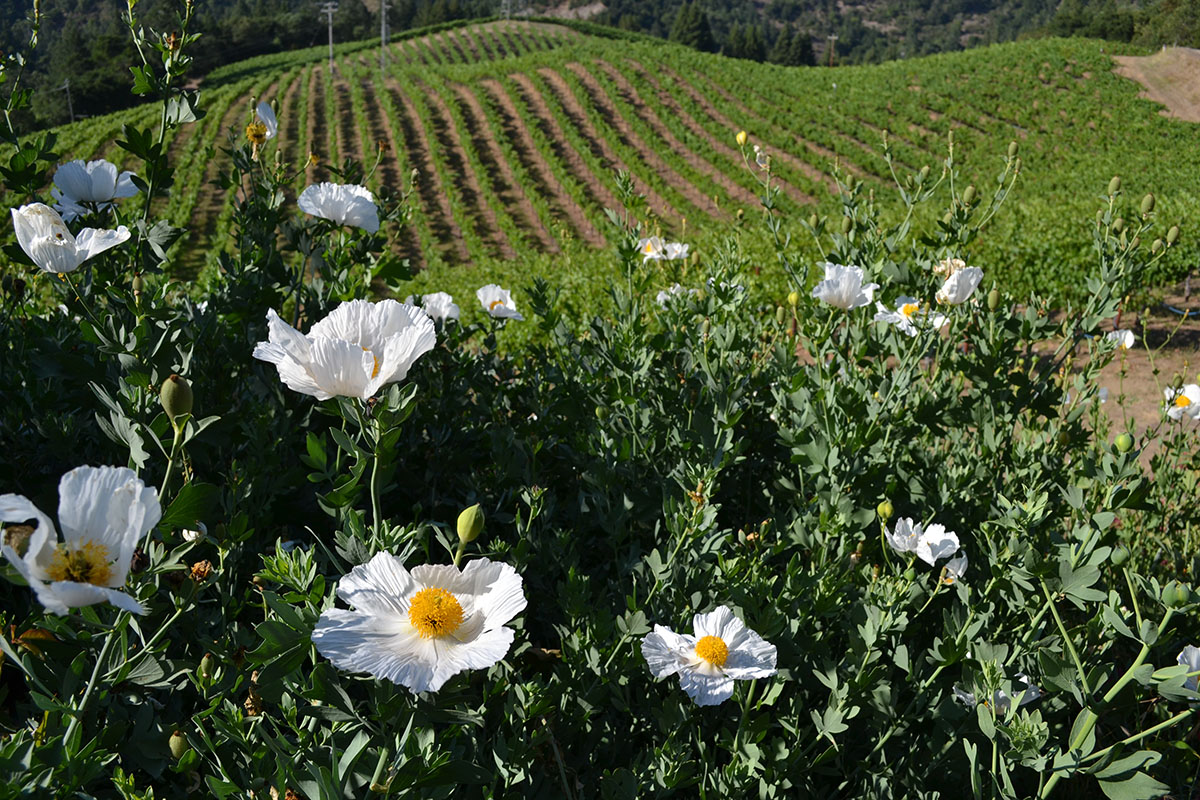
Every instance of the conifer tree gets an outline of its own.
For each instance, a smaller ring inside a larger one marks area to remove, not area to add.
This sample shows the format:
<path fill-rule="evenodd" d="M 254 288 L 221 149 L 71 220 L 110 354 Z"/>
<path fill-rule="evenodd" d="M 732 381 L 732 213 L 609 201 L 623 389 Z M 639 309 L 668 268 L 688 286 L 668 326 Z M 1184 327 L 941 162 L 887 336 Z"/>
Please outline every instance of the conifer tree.
<path fill-rule="evenodd" d="M 795 33 L 793 27 L 789 24 L 779 33 L 768 57 L 769 61 L 774 64 L 789 65 L 790 50 Z"/>

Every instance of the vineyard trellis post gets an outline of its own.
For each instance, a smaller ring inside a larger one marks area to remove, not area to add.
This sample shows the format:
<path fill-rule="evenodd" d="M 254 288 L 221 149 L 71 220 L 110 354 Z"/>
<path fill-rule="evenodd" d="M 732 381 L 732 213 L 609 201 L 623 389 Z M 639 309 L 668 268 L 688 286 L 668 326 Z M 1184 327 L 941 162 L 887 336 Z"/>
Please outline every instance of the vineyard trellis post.
<path fill-rule="evenodd" d="M 338 9 L 338 2 L 324 2 L 321 6 L 320 12 L 327 17 L 328 27 L 329 57 L 329 72 L 332 77 L 334 65 L 333 38 L 333 15 Z"/>

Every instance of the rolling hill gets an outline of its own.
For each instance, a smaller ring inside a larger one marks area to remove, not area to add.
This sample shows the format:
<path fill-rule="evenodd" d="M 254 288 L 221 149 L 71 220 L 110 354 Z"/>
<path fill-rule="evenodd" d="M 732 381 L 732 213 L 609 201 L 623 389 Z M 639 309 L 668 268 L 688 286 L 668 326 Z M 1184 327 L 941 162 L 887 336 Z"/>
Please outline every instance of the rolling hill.
<path fill-rule="evenodd" d="M 202 88 L 203 121 L 184 127 L 169 144 L 178 169 L 172 195 L 161 211 L 192 233 L 178 246 L 177 275 L 196 275 L 228 241 L 233 192 L 215 186 L 230 141 L 240 138 L 256 97 L 274 103 L 280 118 L 279 155 L 287 163 L 302 165 L 311 151 L 326 165 L 352 156 L 372 162 L 380 146 L 383 160 L 368 181 L 370 188 L 415 186 L 413 225 L 394 234 L 394 250 L 418 268 L 417 290 L 438 282 L 474 286 L 482 276 L 520 281 L 532 272 L 568 271 L 587 286 L 606 269 L 592 254 L 607 244 L 605 208 L 617 206 L 617 170 L 627 170 L 663 232 L 704 246 L 716 242 L 715 225 L 757 210 L 757 181 L 733 141 L 740 128 L 770 152 L 794 233 L 801 218 L 837 208 L 828 173 L 834 166 L 868 183 L 884 206 L 895 201 L 882 144 L 885 129 L 898 174 L 944 161 L 948 133 L 954 131 L 955 157 L 987 192 L 1010 140 L 1017 141 L 1025 164 L 1016 197 L 968 255 L 1017 291 L 1037 290 L 1070 300 L 1089 268 L 1092 219 L 1109 178 L 1123 175 L 1131 214 L 1145 191 L 1156 192 L 1160 219 L 1181 223 L 1195 215 L 1200 199 L 1193 181 L 1200 165 L 1196 125 L 1158 114 L 1159 106 L 1138 97 L 1140 86 L 1113 73 L 1114 46 L 1091 40 L 1036 40 L 872 66 L 829 68 L 784 68 L 704 54 L 643 37 L 607 38 L 556 23 L 492 21 L 393 41 L 386 72 L 369 43 L 343 46 L 331 74 L 319 48 L 260 59 L 221 70 Z M 60 128 L 59 150 L 65 157 L 123 159 L 115 142 L 126 121 L 146 125 L 156 112 L 149 106 Z M 744 246 L 763 264 L 773 263 L 765 237 L 747 223 Z M 1198 252 L 1185 236 L 1166 282 Z M 326 167 L 310 165 L 294 186 L 329 178 Z"/>

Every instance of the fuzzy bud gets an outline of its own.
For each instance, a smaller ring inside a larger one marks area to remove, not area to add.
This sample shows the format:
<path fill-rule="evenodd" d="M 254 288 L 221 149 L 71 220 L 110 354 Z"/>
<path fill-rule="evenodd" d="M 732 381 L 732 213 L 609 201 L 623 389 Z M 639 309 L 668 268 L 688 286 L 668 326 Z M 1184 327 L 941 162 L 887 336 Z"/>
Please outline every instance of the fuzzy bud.
<path fill-rule="evenodd" d="M 736 135 L 736 141 L 739 147 L 743 147 L 747 144 L 748 138 L 748 133 L 744 130 L 740 130 Z"/>
<path fill-rule="evenodd" d="M 132 280 L 131 285 L 132 291 L 135 297 L 139 297 L 143 293 L 144 287 L 144 280 L 141 274 L 136 274 Z"/>
<path fill-rule="evenodd" d="M 1117 450 L 1122 453 L 1127 453 L 1133 448 L 1133 438 L 1127 431 L 1118 435 L 1115 440 L 1115 445 Z"/>
<path fill-rule="evenodd" d="M 160 401 L 165 411 L 172 422 L 183 416 L 190 414 L 193 408 L 193 393 L 188 381 L 176 374 L 172 374 L 163 384 L 160 393 Z"/>
<path fill-rule="evenodd" d="M 1009 160 L 1016 157 L 1019 151 L 1019 146 L 1018 142 L 1014 140 L 1009 143 L 1007 152 Z"/>
<path fill-rule="evenodd" d="M 1110 558 L 1113 565 L 1119 567 L 1127 563 L 1131 555 L 1130 551 L 1125 546 L 1119 546 L 1113 550 Z"/>
<path fill-rule="evenodd" d="M 798 305 L 800 297 L 798 292 L 792 291 L 787 295 L 787 301 L 789 306 L 794 307 Z"/>
<path fill-rule="evenodd" d="M 457 531 L 460 541 L 464 543 L 473 541 L 479 536 L 483 529 L 485 520 L 485 516 L 479 503 L 477 503 L 461 512 L 457 520 Z"/>
<path fill-rule="evenodd" d="M 889 500 L 885 499 L 878 504 L 876 510 L 879 517 L 885 521 L 891 518 L 894 512 L 893 507 Z"/>
<path fill-rule="evenodd" d="M 974 204 L 976 197 L 977 191 L 974 185 L 968 185 L 964 191 L 962 197 L 963 204 L 968 207 Z"/>
<path fill-rule="evenodd" d="M 948 226 L 952 224 L 953 220 L 953 213 L 949 211 L 944 215 L 943 220 L 942 220 L 944 224 Z"/>
<path fill-rule="evenodd" d="M 608 418 L 610 412 L 607 408 L 603 406 L 597 405 L 595 408 L 594 413 L 597 420 L 603 421 Z"/>
<path fill-rule="evenodd" d="M 918 182 L 923 183 L 929 176 L 930 172 L 930 168 L 927 164 L 920 169 L 918 176 Z"/>
<path fill-rule="evenodd" d="M 817 214 L 811 214 L 808 220 L 809 226 L 814 228 L 818 227 L 820 221 Z"/>
<path fill-rule="evenodd" d="M 993 312 L 998 309 L 1000 302 L 1000 294 L 998 289 L 994 288 L 989 291 L 986 300 L 988 310 Z"/>
<path fill-rule="evenodd" d="M 1123 232 L 1125 228 L 1125 220 L 1119 217 L 1112 223 L 1112 228 L 1114 232 L 1119 233 Z"/>
<path fill-rule="evenodd" d="M 1178 226 L 1173 226 L 1167 231 L 1166 242 L 1167 246 L 1172 246 L 1179 240 L 1180 230 Z"/>
<path fill-rule="evenodd" d="M 1190 587 L 1178 581 L 1172 581 L 1165 585 L 1162 591 L 1161 598 L 1162 604 L 1168 608 L 1177 609 L 1187 605 L 1190 600 L 1191 592 Z"/>
<path fill-rule="evenodd" d="M 1160 239 L 1156 239 L 1152 242 L 1151 249 L 1152 253 L 1156 254 L 1163 249 L 1163 241 Z"/>
<path fill-rule="evenodd" d="M 1156 202 L 1155 197 L 1152 193 L 1147 193 L 1142 200 L 1140 208 L 1142 216 L 1146 216 L 1152 213 L 1154 210 Z"/>
<path fill-rule="evenodd" d="M 199 667 L 199 672 L 200 676 L 203 680 L 207 680 L 211 678 L 215 665 L 215 660 L 211 653 L 205 653 L 200 662 Z"/>
<path fill-rule="evenodd" d="M 853 229 L 853 220 L 849 217 L 843 217 L 841 225 L 841 231 L 843 235 L 849 235 Z"/>
<path fill-rule="evenodd" d="M 1115 195 L 1121 190 L 1121 180 L 1119 176 L 1114 176 L 1110 181 L 1108 185 L 1107 193 L 1110 197 Z"/>
<path fill-rule="evenodd" d="M 180 731 L 176 730 L 169 736 L 168 745 L 172 755 L 178 762 L 191 748 L 186 738 Z"/>
<path fill-rule="evenodd" d="M 778 306 L 775 314 L 776 324 L 780 326 L 784 324 L 786 317 L 786 309 L 782 306 Z"/>

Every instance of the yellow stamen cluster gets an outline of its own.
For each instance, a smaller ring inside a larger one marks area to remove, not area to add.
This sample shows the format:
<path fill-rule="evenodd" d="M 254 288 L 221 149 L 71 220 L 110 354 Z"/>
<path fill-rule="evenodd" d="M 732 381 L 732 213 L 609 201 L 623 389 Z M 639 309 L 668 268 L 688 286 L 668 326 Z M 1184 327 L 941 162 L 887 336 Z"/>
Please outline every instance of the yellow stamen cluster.
<path fill-rule="evenodd" d="M 916 303 L 906 303 L 900 307 L 899 311 L 906 317 L 911 317 L 918 309 L 919 305 Z"/>
<path fill-rule="evenodd" d="M 90 540 L 77 545 L 74 549 L 68 549 L 61 545 L 56 549 L 46 572 L 52 581 L 67 581 L 107 586 L 113 575 L 110 553 L 107 548 Z"/>
<path fill-rule="evenodd" d="M 1175 405 L 1178 407 L 1183 408 L 1187 407 L 1191 404 L 1191 400 L 1184 394 L 1180 394 L 1175 400 Z"/>
<path fill-rule="evenodd" d="M 489 306 L 489 311 L 494 310 L 496 306 L 504 306 L 504 301 L 499 299 L 491 302 Z"/>
<path fill-rule="evenodd" d="M 450 592 L 442 588 L 430 587 L 418 591 L 411 601 L 408 615 L 410 624 L 416 629 L 422 638 L 431 638 L 445 636 L 453 633 L 462 623 L 464 618 L 462 606 Z"/>
<path fill-rule="evenodd" d="M 378 376 L 380 369 L 379 359 L 373 352 L 368 349 L 370 348 L 363 347 L 363 352 L 371 352 L 373 360 L 374 366 L 373 371 L 371 377 L 375 378 Z"/>
<path fill-rule="evenodd" d="M 256 146 L 262 146 L 267 140 L 267 128 L 265 124 L 256 118 L 254 121 L 248 124 L 245 130 L 247 140 Z"/>
<path fill-rule="evenodd" d="M 719 637 L 710 635 L 702 638 L 697 642 L 695 650 L 697 656 L 717 667 L 723 667 L 727 660 L 729 652 L 726 643 Z"/>

